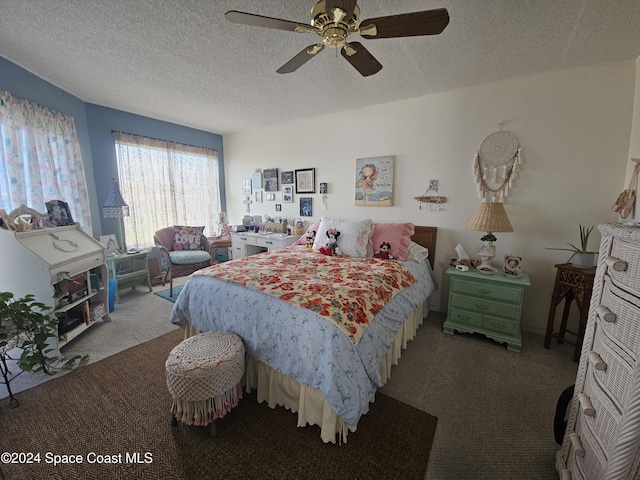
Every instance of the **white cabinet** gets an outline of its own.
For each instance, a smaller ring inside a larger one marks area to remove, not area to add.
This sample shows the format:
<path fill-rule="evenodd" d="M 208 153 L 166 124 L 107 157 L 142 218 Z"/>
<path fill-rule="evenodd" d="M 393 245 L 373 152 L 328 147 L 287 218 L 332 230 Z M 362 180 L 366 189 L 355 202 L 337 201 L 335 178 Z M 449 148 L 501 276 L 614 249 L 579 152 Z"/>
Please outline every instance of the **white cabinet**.
<path fill-rule="evenodd" d="M 620 224 L 608 223 L 599 226 L 602 238 L 584 340 L 562 448 L 558 453 L 556 466 L 561 479 L 640 479 L 640 343 L 640 228 L 626 227 Z"/>
<path fill-rule="evenodd" d="M 108 297 L 107 292 L 108 280 L 104 249 L 97 241 L 80 229 L 79 225 L 66 226 L 21 232 L 10 231 L 0 228 L 0 250 L 2 254 L 2 268 L 0 272 L 0 291 L 7 291 L 13 293 L 16 299 L 32 293 L 36 300 L 52 308 L 59 307 L 56 311 L 60 320 L 58 342 L 51 346 L 57 350 L 91 325 L 97 320 L 110 321 L 108 314 Z M 55 299 L 57 289 L 62 291 Z M 70 277 L 74 281 L 66 282 Z"/>
<path fill-rule="evenodd" d="M 249 232 L 244 232 L 240 233 L 231 233 L 232 245 L 232 253 L 233 259 L 237 259 L 267 251 L 272 251 L 292 245 L 300 237 L 298 236 L 277 234 L 273 233 L 265 234 Z"/>

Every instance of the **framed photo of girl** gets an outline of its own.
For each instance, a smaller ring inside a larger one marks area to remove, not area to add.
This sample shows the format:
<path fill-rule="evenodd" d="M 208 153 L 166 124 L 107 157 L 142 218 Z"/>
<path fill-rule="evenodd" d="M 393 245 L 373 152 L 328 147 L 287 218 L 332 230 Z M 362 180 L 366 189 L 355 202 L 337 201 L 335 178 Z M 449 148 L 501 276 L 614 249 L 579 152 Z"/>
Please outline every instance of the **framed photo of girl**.
<path fill-rule="evenodd" d="M 393 206 L 393 200 L 394 170 L 395 156 L 386 156 L 362 158 L 356 159 L 355 206 Z"/>
<path fill-rule="evenodd" d="M 505 275 L 515 277 L 519 277 L 522 273 L 522 257 L 513 255 L 505 255 L 503 271 L 504 271 Z"/>

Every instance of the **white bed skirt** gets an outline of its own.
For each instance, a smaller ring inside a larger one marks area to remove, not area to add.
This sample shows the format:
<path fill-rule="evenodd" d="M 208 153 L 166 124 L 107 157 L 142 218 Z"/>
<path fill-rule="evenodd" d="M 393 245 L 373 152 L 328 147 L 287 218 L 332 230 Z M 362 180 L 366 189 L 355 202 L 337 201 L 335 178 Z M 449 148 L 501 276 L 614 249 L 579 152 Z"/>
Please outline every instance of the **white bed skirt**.
<path fill-rule="evenodd" d="M 270 408 L 280 405 L 298 414 L 297 426 L 318 425 L 321 429 L 321 439 L 326 443 L 333 443 L 337 440 L 346 443 L 348 432 L 354 432 L 357 427 L 348 425 L 336 415 L 330 406 L 324 402 L 322 391 L 299 383 L 291 378 L 278 372 L 265 364 L 248 355 L 245 360 L 245 384 L 247 392 L 256 389 L 258 402 L 266 401 Z M 384 385 L 390 377 L 392 366 L 397 364 L 403 349 L 406 349 L 408 341 L 414 338 L 418 328 L 422 323 L 428 312 L 428 301 L 416 309 L 399 330 L 380 368 L 381 376 Z M 185 329 L 185 339 L 200 332 L 187 322 Z M 372 394 L 371 402 L 375 401 L 375 394 Z"/>

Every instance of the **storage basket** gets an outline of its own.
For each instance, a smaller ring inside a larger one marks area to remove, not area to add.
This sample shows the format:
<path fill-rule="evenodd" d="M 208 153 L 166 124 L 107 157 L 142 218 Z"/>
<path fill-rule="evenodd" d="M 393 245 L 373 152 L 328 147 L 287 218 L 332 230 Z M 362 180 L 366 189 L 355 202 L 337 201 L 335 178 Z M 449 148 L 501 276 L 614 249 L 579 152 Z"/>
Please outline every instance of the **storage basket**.
<path fill-rule="evenodd" d="M 266 231 L 274 233 L 286 233 L 287 229 L 287 227 L 285 223 L 270 222 L 265 222 L 264 227 L 265 231 Z"/>
<path fill-rule="evenodd" d="M 306 228 L 303 226 L 290 226 L 292 236 L 293 235 L 301 235 L 305 233 L 306 232 Z"/>

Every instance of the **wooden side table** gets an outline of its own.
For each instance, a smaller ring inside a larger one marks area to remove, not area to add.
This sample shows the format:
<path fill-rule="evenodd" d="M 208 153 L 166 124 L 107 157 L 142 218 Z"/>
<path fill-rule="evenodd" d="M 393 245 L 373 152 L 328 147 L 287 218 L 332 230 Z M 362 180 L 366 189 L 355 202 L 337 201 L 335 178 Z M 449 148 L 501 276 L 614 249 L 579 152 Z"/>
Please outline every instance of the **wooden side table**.
<path fill-rule="evenodd" d="M 209 252 L 211 256 L 211 264 L 217 263 L 217 252 L 218 248 L 226 248 L 228 252 L 229 259 L 232 259 L 232 244 L 230 236 L 224 236 L 222 237 L 208 237 L 210 247 Z"/>
<path fill-rule="evenodd" d="M 106 257 L 106 263 L 110 278 L 117 279 L 118 283 L 116 294 L 116 302 L 119 302 L 119 290 L 129 287 L 134 287 L 137 285 L 145 285 L 149 288 L 149 292 L 153 291 L 148 269 L 147 255 L 147 251 L 144 250 L 140 252 L 131 254 L 125 253 Z"/>
<path fill-rule="evenodd" d="M 556 336 L 558 343 L 564 343 L 566 333 L 576 336 L 574 356 L 573 361 L 579 361 L 591 297 L 596 269 L 595 267 L 588 269 L 577 268 L 568 263 L 554 265 L 557 269 L 554 288 L 552 296 L 545 339 L 544 348 L 550 349 L 552 337 Z M 577 333 L 566 329 L 572 301 L 575 300 L 579 313 L 579 323 Z M 554 335 L 554 328 L 556 308 L 563 299 L 565 301 L 559 331 Z M 574 345 L 574 343 L 567 341 L 570 345 Z"/>

